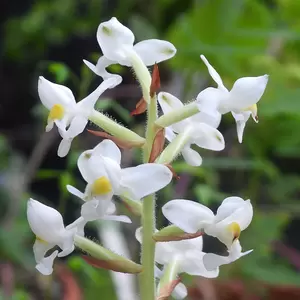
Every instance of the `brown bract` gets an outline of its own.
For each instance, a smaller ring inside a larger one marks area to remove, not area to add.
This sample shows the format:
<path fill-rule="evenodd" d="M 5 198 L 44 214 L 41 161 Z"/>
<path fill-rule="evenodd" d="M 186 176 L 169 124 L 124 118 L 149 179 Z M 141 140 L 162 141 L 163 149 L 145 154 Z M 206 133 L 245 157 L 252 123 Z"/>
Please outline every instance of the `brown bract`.
<path fill-rule="evenodd" d="M 160 293 L 157 298 L 157 300 L 168 300 L 175 288 L 181 280 L 182 279 L 178 278 L 172 281 L 162 288 L 161 287 Z"/>
<path fill-rule="evenodd" d="M 163 150 L 165 142 L 165 130 L 164 128 L 160 128 L 156 133 L 152 146 L 151 153 L 150 151 L 149 163 L 150 163 L 154 162 L 159 155 L 160 155 Z"/>
<path fill-rule="evenodd" d="M 136 109 L 131 112 L 130 115 L 132 116 L 141 114 L 145 112 L 147 108 L 147 103 L 145 99 L 143 98 L 137 103 L 136 108 Z"/>
<path fill-rule="evenodd" d="M 159 69 L 157 64 L 155 64 L 153 68 L 152 77 L 151 85 L 150 86 L 150 97 L 153 97 L 154 95 L 160 87 L 160 78 Z"/>

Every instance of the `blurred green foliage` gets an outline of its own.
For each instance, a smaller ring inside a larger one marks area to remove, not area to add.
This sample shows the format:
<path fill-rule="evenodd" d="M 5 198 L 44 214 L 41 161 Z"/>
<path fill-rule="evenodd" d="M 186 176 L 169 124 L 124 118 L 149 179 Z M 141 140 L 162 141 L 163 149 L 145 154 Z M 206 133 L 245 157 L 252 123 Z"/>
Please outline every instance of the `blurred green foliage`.
<path fill-rule="evenodd" d="M 83 66 L 78 76 L 64 62 L 48 61 L 47 53 L 50 48 L 63 48 L 72 41 L 83 44 L 88 37 L 95 37 L 96 29 L 100 22 L 114 16 L 125 22 L 135 32 L 137 40 L 156 37 L 168 40 L 178 48 L 177 55 L 164 66 L 169 74 L 180 74 L 184 93 L 182 100 L 189 101 L 204 87 L 203 78 L 210 84 L 214 84 L 209 77 L 205 68 L 198 55 L 205 54 L 222 77 L 226 86 L 230 88 L 236 79 L 243 76 L 255 76 L 267 73 L 270 77 L 266 92 L 259 104 L 259 125 L 248 121 L 243 144 L 238 144 L 233 119 L 230 115 L 224 116 L 221 130 L 224 134 L 227 147 L 221 154 L 202 152 L 204 159 L 203 168 L 190 168 L 180 160 L 174 163 L 175 172 L 189 175 L 190 180 L 183 196 L 213 207 L 229 194 L 251 199 L 255 207 L 254 219 L 250 227 L 241 237 L 244 250 L 254 249 L 252 254 L 229 266 L 221 268 L 221 278 L 241 277 L 245 280 L 259 280 L 276 284 L 300 284 L 299 276 L 286 258 L 274 254 L 273 241 L 282 239 L 285 228 L 293 217 L 299 218 L 300 208 L 299 196 L 300 186 L 300 140 L 299 136 L 300 118 L 300 1 L 290 0 L 261 1 L 257 0 L 218 0 L 188 1 L 183 5 L 180 1 L 156 0 L 146 4 L 140 0 L 116 1 L 93 0 L 89 1 L 78 0 L 50 1 L 43 0 L 34 2 L 27 12 L 9 19 L 5 25 L 4 51 L 5 59 L 20 65 L 35 64 L 37 68 L 52 75 L 60 83 L 75 86 L 79 99 L 86 95 L 94 76 Z M 30 270 L 34 274 L 32 256 L 30 252 L 31 238 L 25 216 L 25 208 L 22 204 L 20 211 L 7 237 L 7 229 L 0 226 L 0 260 L 7 260 L 22 270 Z M 112 283 L 106 271 L 96 270 L 76 257 L 69 257 L 68 264 L 84 289 L 85 299 L 94 299 L 94 294 L 101 294 L 103 299 L 114 299 Z M 77 183 L 76 162 L 79 151 L 85 146 L 77 143 L 68 157 L 65 170 L 46 168 L 38 170 L 36 177 L 38 181 L 57 179 L 60 187 L 60 208 L 64 213 L 70 199 L 65 188 L 66 183 Z M 9 172 L 9 163 L 19 155 L 17 149 L 9 148 L 5 136 L 0 135 L 0 157 L 1 205 L 7 209 L 0 216 L 4 218 L 13 198 L 7 194 L 8 182 L 3 180 Z M 127 108 L 112 99 L 101 99 L 98 109 L 107 110 L 117 116 L 119 121 L 138 130 L 140 124 L 131 118 Z M 159 206 L 176 195 L 173 187 L 168 187 L 160 193 Z M 39 126 L 44 126 L 45 114 L 39 104 L 35 111 Z M 27 299 L 25 288 L 17 291 L 13 299 Z M 134 159 L 136 163 L 141 157 L 137 154 Z M 165 223 L 159 218 L 160 225 Z M 48 200 L 47 195 L 41 195 Z"/>

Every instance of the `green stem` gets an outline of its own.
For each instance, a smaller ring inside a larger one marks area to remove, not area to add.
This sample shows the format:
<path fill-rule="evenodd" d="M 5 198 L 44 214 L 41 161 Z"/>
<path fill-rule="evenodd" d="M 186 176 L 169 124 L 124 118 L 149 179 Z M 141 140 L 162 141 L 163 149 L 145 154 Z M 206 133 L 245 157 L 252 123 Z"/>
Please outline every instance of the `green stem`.
<path fill-rule="evenodd" d="M 181 121 L 198 113 L 199 113 L 199 110 L 195 102 L 186 105 L 181 108 L 177 109 L 174 110 L 168 113 L 163 115 L 159 118 L 157 120 L 155 123 L 156 126 L 161 127 L 167 127 L 171 125 Z"/>
<path fill-rule="evenodd" d="M 140 280 L 141 300 L 155 300 L 155 285 L 154 274 L 155 256 L 154 258 L 155 250 L 155 242 L 152 237 L 155 227 L 155 195 L 150 195 L 145 197 L 143 201 L 143 205 L 142 226 L 143 230 L 142 239 L 142 254 L 141 261 L 143 269 Z"/>
<path fill-rule="evenodd" d="M 152 237 L 155 231 L 155 194 L 153 194 L 148 196 L 143 199 L 142 218 L 142 226 L 143 230 L 142 239 L 142 248 L 141 261 L 143 268 L 140 279 L 140 284 L 141 300 L 155 300 L 155 279 L 154 275 L 155 257 L 155 242 Z M 144 162 L 148 162 L 154 138 L 155 133 L 154 128 L 154 123 L 157 118 L 157 100 L 156 95 L 151 98 L 149 105 L 148 103 L 147 116 L 146 141 L 145 145 L 143 149 L 143 156 Z"/>

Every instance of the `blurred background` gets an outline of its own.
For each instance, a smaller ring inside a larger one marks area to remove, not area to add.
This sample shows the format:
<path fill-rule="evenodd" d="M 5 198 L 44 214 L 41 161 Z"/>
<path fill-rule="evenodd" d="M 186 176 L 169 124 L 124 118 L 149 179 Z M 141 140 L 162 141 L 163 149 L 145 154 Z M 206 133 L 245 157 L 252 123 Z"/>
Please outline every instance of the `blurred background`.
<path fill-rule="evenodd" d="M 271 74 L 265 94 L 259 103 L 259 124 L 248 120 L 243 144 L 238 144 L 234 119 L 230 114 L 223 117 L 220 130 L 225 136 L 226 148 L 221 153 L 199 150 L 204 159 L 203 167 L 189 167 L 179 159 L 172 165 L 181 178 L 159 193 L 157 209 L 158 228 L 167 224 L 159 209 L 169 199 L 182 197 L 198 201 L 215 209 L 226 196 L 235 195 L 251 199 L 255 212 L 252 224 L 240 237 L 244 250 L 255 248 L 252 254 L 233 264 L 222 267 L 220 277 L 216 280 L 183 276 L 183 281 L 189 288 L 189 299 L 218 300 L 300 299 L 300 217 L 300 14 L 300 0 L 151 0 L 45 0 L 33 1 L 1 0 L 0 83 L 0 299 L 53 299 L 76 300 L 110 299 L 129 300 L 135 299 L 136 280 L 128 276 L 113 275 L 107 271 L 94 268 L 83 261 L 78 251 L 65 259 L 57 259 L 53 276 L 43 277 L 35 270 L 32 249 L 34 239 L 26 220 L 26 201 L 30 196 L 56 208 L 64 215 L 65 224 L 71 223 L 80 214 L 80 203 L 68 194 L 65 187 L 68 182 L 84 189 L 84 183 L 77 169 L 76 162 L 80 151 L 94 147 L 100 140 L 86 132 L 77 138 L 68 157 L 63 159 L 57 157 L 57 147 L 60 140 L 56 130 L 44 134 L 47 112 L 39 101 L 37 93 L 37 80 L 40 75 L 71 88 L 78 102 L 101 82 L 81 63 L 84 58 L 95 62 L 101 53 L 95 36 L 98 24 L 115 16 L 133 31 L 137 41 L 150 38 L 166 39 L 174 44 L 178 51 L 174 58 L 159 65 L 163 90 L 170 92 L 185 102 L 194 99 L 201 90 L 210 85 L 214 85 L 198 55 L 204 54 L 221 75 L 226 86 L 230 88 L 238 77 Z M 123 74 L 123 83 L 115 89 L 108 91 L 98 103 L 98 108 L 105 111 L 119 122 L 139 132 L 143 132 L 145 116 L 130 117 L 130 113 L 142 95 L 128 67 L 112 66 L 111 71 Z M 125 225 L 91 223 L 87 228 L 87 235 L 112 248 L 119 247 L 119 251 L 137 261 L 139 257 L 139 246 L 133 236 L 140 221 L 119 202 L 118 211 L 133 218 L 133 224 Z M 142 157 L 138 151 L 127 151 L 123 153 L 123 166 L 136 165 Z M 207 247 L 219 248 L 212 241 L 207 240 Z"/>

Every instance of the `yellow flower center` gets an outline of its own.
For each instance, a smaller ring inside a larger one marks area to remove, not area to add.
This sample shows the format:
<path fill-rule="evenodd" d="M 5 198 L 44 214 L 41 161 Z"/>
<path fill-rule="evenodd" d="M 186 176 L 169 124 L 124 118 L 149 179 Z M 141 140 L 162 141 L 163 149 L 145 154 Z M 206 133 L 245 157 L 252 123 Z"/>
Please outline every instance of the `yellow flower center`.
<path fill-rule="evenodd" d="M 48 116 L 48 120 L 59 120 L 63 118 L 64 114 L 65 111 L 63 106 L 60 104 L 55 104 L 51 109 Z"/>
<path fill-rule="evenodd" d="M 232 233 L 233 237 L 233 241 L 234 241 L 240 237 L 241 229 L 238 223 L 236 222 L 234 222 L 228 225 L 228 230 Z"/>
<path fill-rule="evenodd" d="M 104 176 L 101 177 L 95 180 L 92 186 L 92 194 L 95 195 L 103 195 L 111 192 L 112 191 L 112 187 L 110 182 L 108 178 Z"/>

